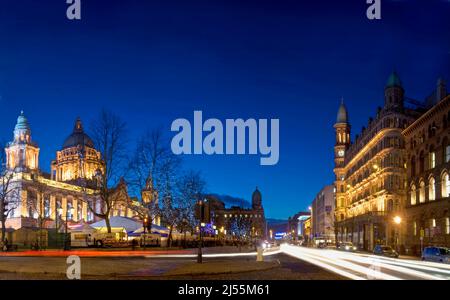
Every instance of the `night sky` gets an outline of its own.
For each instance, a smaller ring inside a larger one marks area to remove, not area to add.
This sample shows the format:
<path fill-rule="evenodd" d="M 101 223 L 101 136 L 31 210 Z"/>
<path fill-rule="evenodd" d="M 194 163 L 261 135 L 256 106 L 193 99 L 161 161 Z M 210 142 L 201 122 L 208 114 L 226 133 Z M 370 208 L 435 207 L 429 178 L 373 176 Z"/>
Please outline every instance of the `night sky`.
<path fill-rule="evenodd" d="M 450 1 L 382 1 L 382 20 L 370 21 L 366 18 L 367 1 L 298 1 L 244 1 L 193 1 L 128 1 L 82 0 L 82 21 L 67 20 L 65 0 L 0 0 L 0 141 L 10 141 L 17 116 L 23 109 L 31 124 L 33 138 L 41 147 L 40 164 L 45 171 L 49 171 L 51 161 L 67 136 L 71 133 L 75 119 L 78 115 L 88 124 L 103 106 L 122 116 L 130 128 L 130 148 L 134 147 L 134 140 L 146 130 L 162 126 L 170 136 L 170 123 L 177 118 L 193 119 L 193 110 L 202 110 L 205 118 L 280 118 L 280 162 L 274 166 L 259 166 L 259 156 L 185 156 L 186 167 L 200 170 L 207 181 L 207 191 L 249 199 L 256 185 L 260 188 L 267 217 L 285 218 L 307 208 L 311 201 L 323 186 L 332 183 L 334 133 L 333 126 L 340 99 L 344 96 L 352 126 L 352 135 L 357 134 L 383 102 L 383 88 L 389 74 L 394 68 L 401 77 L 408 97 L 423 99 L 433 91 L 440 75 L 450 83 Z"/>

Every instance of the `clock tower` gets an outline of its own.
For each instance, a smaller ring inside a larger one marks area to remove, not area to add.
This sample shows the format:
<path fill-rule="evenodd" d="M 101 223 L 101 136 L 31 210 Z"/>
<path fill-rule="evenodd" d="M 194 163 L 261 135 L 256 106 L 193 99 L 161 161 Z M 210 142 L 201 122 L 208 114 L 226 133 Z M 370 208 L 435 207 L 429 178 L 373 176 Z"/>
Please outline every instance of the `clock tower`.
<path fill-rule="evenodd" d="M 334 148 L 335 166 L 334 170 L 335 176 L 335 185 L 336 207 L 335 216 L 337 221 L 339 221 L 342 215 L 345 214 L 345 185 L 346 181 L 345 174 L 345 162 L 346 152 L 350 145 L 350 129 L 351 127 L 348 121 L 348 114 L 342 98 L 342 100 L 338 110 L 337 119 L 335 125 L 334 124 L 336 139 Z"/>

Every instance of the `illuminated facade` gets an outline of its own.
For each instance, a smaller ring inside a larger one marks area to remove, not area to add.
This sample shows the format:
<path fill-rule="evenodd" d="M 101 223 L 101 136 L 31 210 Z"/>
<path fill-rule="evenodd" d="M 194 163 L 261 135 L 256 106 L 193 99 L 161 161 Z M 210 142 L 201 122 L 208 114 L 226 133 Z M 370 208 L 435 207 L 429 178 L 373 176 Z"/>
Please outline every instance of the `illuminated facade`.
<path fill-rule="evenodd" d="M 327 185 L 318 193 L 312 203 L 311 208 L 311 226 L 312 234 L 313 238 L 318 239 L 322 239 L 330 243 L 335 241 L 334 218 L 335 200 L 334 185 Z"/>
<path fill-rule="evenodd" d="M 450 97 L 447 93 L 444 81 L 439 79 L 436 91 L 429 98 L 434 105 L 411 125 L 403 131 L 406 141 L 407 156 L 408 199 L 406 203 L 405 217 L 406 233 L 406 248 L 415 254 L 420 254 L 421 246 L 436 245 L 450 247 L 450 139 Z"/>
<path fill-rule="evenodd" d="M 335 165 L 334 171 L 335 175 L 336 200 L 335 219 L 335 233 L 337 241 L 351 241 L 360 248 L 372 250 L 375 244 L 402 244 L 401 226 L 392 221 L 395 216 L 402 215 L 406 200 L 406 155 L 405 144 L 402 131 L 418 117 L 417 111 L 404 107 L 404 92 L 399 76 L 395 72 L 390 75 L 384 91 L 384 107 L 378 109 L 375 119 L 370 118 L 367 127 L 363 127 L 361 134 L 357 135 L 353 144 L 350 139 L 350 126 L 347 109 L 342 101 L 340 105 L 335 126 L 336 140 L 334 149 Z"/>
<path fill-rule="evenodd" d="M 51 164 L 51 178 L 54 180 L 64 182 L 73 182 L 81 178 L 92 179 L 97 171 L 102 171 L 103 167 L 102 168 L 101 153 L 94 148 L 94 144 L 90 137 L 84 132 L 81 120 L 78 118 L 75 123 L 73 132 L 65 141 L 61 151 L 56 151 L 56 159 Z"/>
<path fill-rule="evenodd" d="M 51 165 L 52 174 L 42 173 L 39 168 L 39 146 L 32 140 L 30 126 L 27 119 L 22 112 L 18 118 L 14 131 L 14 138 L 12 142 L 8 143 L 5 149 L 8 169 L 14 173 L 14 179 L 11 184 L 11 197 L 15 198 L 9 200 L 12 209 L 6 223 L 6 227 L 17 229 L 23 227 L 37 227 L 37 220 L 43 220 L 43 228 L 55 228 L 55 219 L 60 226 L 65 222 L 94 222 L 99 220 L 89 208 L 87 200 L 95 212 L 101 212 L 101 202 L 93 198 L 86 199 L 86 193 L 77 183 L 77 179 L 82 178 L 92 179 L 95 172 L 102 170 L 102 162 L 100 154 L 94 147 L 92 140 L 84 133 L 81 121 L 77 118 L 73 132 L 65 141 L 61 151 L 57 151 L 56 158 Z M 139 205 L 139 202 L 130 200 L 127 193 L 120 193 L 123 199 L 119 200 L 111 211 L 111 216 L 119 216 L 134 217 L 136 214 L 131 205 Z M 123 181 L 114 191 L 119 193 L 119 189 L 127 189 Z M 92 193 L 92 190 L 87 190 L 87 194 Z"/>
<path fill-rule="evenodd" d="M 262 195 L 258 188 L 256 188 L 252 195 L 252 208 L 246 208 L 239 206 L 233 206 L 229 208 L 225 208 L 225 204 L 214 196 L 210 195 L 206 197 L 208 201 L 206 205 L 208 215 L 210 215 L 211 221 L 218 229 L 231 235 L 232 233 L 233 222 L 240 218 L 244 218 L 249 220 L 249 224 L 251 224 L 252 235 L 255 236 L 262 237 L 266 236 L 266 222 L 264 213 L 264 209 L 262 205 Z"/>

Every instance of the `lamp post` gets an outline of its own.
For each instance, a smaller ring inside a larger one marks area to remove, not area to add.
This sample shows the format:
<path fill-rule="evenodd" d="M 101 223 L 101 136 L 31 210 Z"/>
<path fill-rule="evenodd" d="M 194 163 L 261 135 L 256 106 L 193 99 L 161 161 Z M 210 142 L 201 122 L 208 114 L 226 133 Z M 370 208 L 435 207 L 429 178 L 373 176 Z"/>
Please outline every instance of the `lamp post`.
<path fill-rule="evenodd" d="M 67 239 L 68 229 L 68 223 L 69 217 L 72 218 L 73 214 L 73 208 L 71 208 L 66 211 L 65 222 L 65 227 L 64 244 L 64 250 L 68 250 L 70 249 L 69 244 Z M 62 208 L 58 208 L 58 211 L 61 216 L 63 211 L 63 209 Z"/>
<path fill-rule="evenodd" d="M 399 228 L 402 221 L 401 217 L 399 216 L 395 216 L 393 219 L 394 223 L 396 224 L 395 229 L 395 248 L 398 253 L 399 251 L 398 247 L 399 237 Z"/>
<path fill-rule="evenodd" d="M 198 263 L 202 263 L 202 228 L 204 224 L 203 222 L 204 218 L 204 201 L 202 200 L 201 199 L 198 203 L 200 211 L 200 217 L 199 236 L 199 243 L 197 261 Z"/>
<path fill-rule="evenodd" d="M 143 227 L 144 231 L 143 240 L 143 247 L 145 251 L 146 245 L 146 229 L 148 220 L 146 216 L 144 219 L 143 225 L 144 229 Z"/>

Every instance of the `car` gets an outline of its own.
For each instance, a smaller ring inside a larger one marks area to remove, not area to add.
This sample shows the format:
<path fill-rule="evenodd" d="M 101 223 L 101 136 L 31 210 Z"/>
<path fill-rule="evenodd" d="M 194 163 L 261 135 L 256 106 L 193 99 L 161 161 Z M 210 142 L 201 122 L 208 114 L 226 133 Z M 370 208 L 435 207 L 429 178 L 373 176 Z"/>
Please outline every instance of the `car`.
<path fill-rule="evenodd" d="M 264 249 L 270 249 L 272 245 L 268 241 L 264 241 L 261 243 L 261 247 Z"/>
<path fill-rule="evenodd" d="M 399 256 L 399 255 L 392 247 L 384 245 L 376 245 L 374 248 L 373 253 L 376 255 L 386 256 L 389 257 L 398 258 Z"/>
<path fill-rule="evenodd" d="M 352 251 L 357 251 L 357 247 L 355 246 L 350 242 L 342 242 L 338 244 L 337 248 L 338 250 L 349 251 L 354 252 Z"/>
<path fill-rule="evenodd" d="M 445 247 L 426 247 L 423 252 L 422 256 L 422 260 L 425 261 L 439 262 L 446 263 L 450 263 L 450 249 Z"/>

